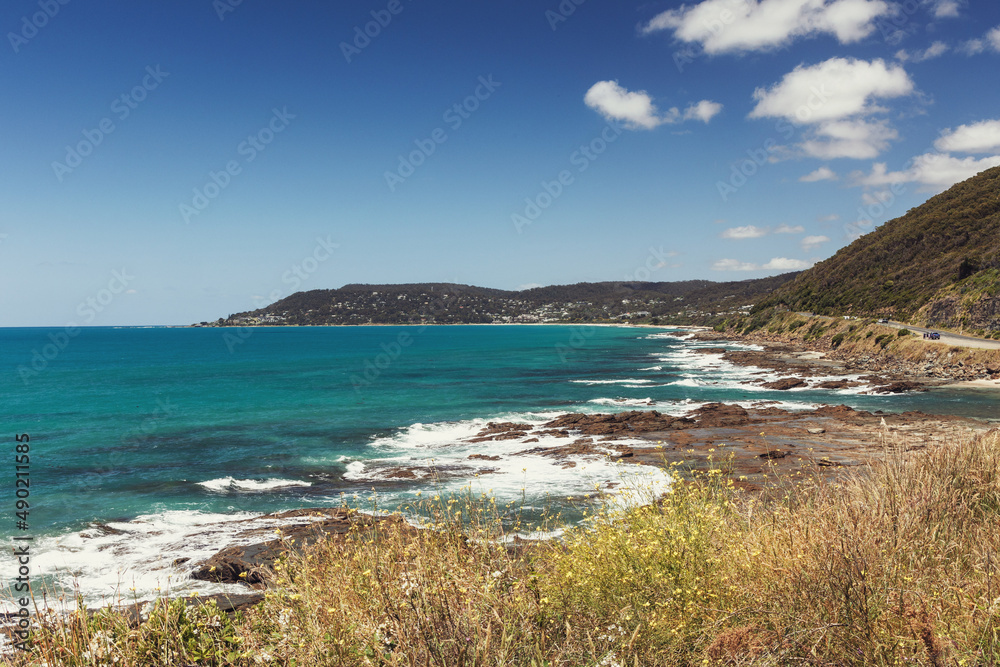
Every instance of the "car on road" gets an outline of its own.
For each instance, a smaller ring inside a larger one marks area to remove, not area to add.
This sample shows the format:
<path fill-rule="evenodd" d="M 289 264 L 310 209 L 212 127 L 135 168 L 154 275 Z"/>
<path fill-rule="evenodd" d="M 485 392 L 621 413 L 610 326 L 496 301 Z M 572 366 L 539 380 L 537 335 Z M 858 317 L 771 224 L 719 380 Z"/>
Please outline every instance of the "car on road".
<path fill-rule="evenodd" d="M 878 322 L 880 324 L 888 324 L 889 322 L 889 320 L 885 318 L 881 318 L 883 319 L 879 319 Z"/>

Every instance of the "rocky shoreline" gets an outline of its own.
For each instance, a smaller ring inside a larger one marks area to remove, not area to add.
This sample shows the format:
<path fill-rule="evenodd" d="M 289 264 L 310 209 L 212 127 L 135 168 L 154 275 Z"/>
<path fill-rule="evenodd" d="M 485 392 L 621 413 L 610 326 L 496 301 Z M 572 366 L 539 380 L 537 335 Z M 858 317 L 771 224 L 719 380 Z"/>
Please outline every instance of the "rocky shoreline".
<path fill-rule="evenodd" d="M 723 477 L 740 489 L 767 497 L 778 480 L 798 475 L 829 480 L 890 453 L 917 451 L 991 428 L 987 422 L 958 417 L 909 412 L 898 414 L 860 411 L 841 405 L 796 412 L 774 407 L 774 402 L 760 401 L 748 407 L 719 403 L 706 404 L 679 417 L 649 409 L 607 414 L 568 413 L 540 425 L 493 421 L 463 443 L 515 440 L 520 447 L 508 456 L 543 456 L 557 459 L 568 469 L 589 458 L 606 458 L 626 464 L 658 466 L 693 471 L 723 467 Z M 949 382 L 1000 378 L 1000 369 L 949 363 L 945 347 L 933 364 L 869 357 L 854 358 L 822 346 L 762 335 L 741 336 L 700 330 L 693 335 L 703 341 L 732 340 L 761 346 L 763 350 L 730 350 L 720 347 L 700 348 L 700 353 L 717 354 L 730 363 L 755 367 L 781 379 L 747 381 L 776 391 L 806 386 L 834 390 L 868 385 L 872 393 L 914 392 Z M 354 529 L 375 530 L 386 527 L 415 531 L 398 516 L 370 516 L 340 508 L 312 508 L 267 515 L 288 522 L 267 538 L 244 546 L 227 547 L 205 561 L 190 564 L 191 578 L 226 584 L 241 584 L 249 590 L 244 594 L 211 596 L 226 610 L 238 609 L 261 601 L 274 561 L 290 550 L 298 550 L 320 538 L 341 539 Z M 491 474 L 499 457 L 475 453 L 469 456 L 469 467 L 444 470 L 402 466 L 381 471 L 385 480 L 419 479 L 431 475 L 461 476 Z M 539 446 L 541 437 L 565 439 L 564 445 Z"/>
<path fill-rule="evenodd" d="M 654 411 L 634 411 L 611 414 L 566 414 L 539 426 L 497 422 L 488 424 L 475 438 L 481 440 L 517 440 L 526 445 L 543 434 L 567 439 L 567 445 L 537 449 L 530 446 L 512 455 L 544 455 L 562 460 L 567 468 L 588 457 L 608 457 L 626 464 L 674 467 L 688 471 L 723 468 L 723 477 L 742 490 L 767 495 L 777 481 L 797 474 L 832 480 L 850 468 L 863 465 L 891 451 L 916 451 L 957 438 L 961 434 L 989 431 L 989 424 L 970 419 L 911 412 L 899 414 L 870 413 L 845 406 L 826 406 L 796 413 L 760 403 L 751 409 L 720 403 L 708 404 L 677 418 Z M 299 549 L 322 538 L 341 539 L 355 529 L 370 531 L 389 527 L 415 531 L 398 516 L 371 516 L 340 508 L 312 508 L 274 514 L 270 518 L 295 521 L 269 533 L 271 538 L 243 546 L 227 547 L 205 561 L 193 565 L 191 577 L 212 582 L 245 585 L 248 594 L 212 596 L 235 610 L 260 601 L 268 583 L 271 566 L 283 553 Z"/>
<path fill-rule="evenodd" d="M 894 393 L 945 384 L 1000 379 L 1000 364 L 974 363 L 967 364 L 958 357 L 957 350 L 938 345 L 929 345 L 922 359 L 916 360 L 904 359 L 893 355 L 855 354 L 850 351 L 831 347 L 829 340 L 809 341 L 765 333 L 758 331 L 745 335 L 730 331 L 721 333 L 704 329 L 692 335 L 698 341 L 730 341 L 757 345 L 765 348 L 760 351 L 727 351 L 723 348 L 706 348 L 706 350 L 721 351 L 727 361 L 746 366 L 754 366 L 801 378 L 823 375 L 864 375 L 861 379 L 869 383 L 886 387 L 900 383 L 910 383 L 909 388 L 898 387 L 885 393 Z"/>

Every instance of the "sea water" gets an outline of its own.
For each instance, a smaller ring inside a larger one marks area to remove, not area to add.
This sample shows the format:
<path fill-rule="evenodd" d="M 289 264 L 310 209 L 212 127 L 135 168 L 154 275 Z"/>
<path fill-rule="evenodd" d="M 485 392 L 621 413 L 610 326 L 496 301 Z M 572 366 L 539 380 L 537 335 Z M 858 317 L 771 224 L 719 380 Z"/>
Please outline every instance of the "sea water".
<path fill-rule="evenodd" d="M 643 488 L 664 488 L 670 481 L 661 470 L 617 464 L 600 457 L 580 458 L 569 468 L 564 460 L 519 451 L 562 445 L 568 441 L 544 437 L 530 445 L 514 440 L 468 443 L 491 420 L 540 424 L 566 412 L 610 412 L 641 409 L 680 415 L 712 401 L 806 409 L 829 403 L 885 412 L 913 410 L 988 418 L 994 416 L 995 393 L 945 390 L 890 396 L 868 395 L 863 389 L 771 391 L 745 382 L 778 379 L 779 373 L 734 365 L 700 348 L 750 349 L 735 343 L 694 341 L 684 330 L 594 326 L 469 326 L 422 327 L 168 328 L 84 328 L 70 333 L 59 329 L 0 329 L 0 399 L 8 456 L 0 471 L 9 478 L 5 534 L 32 537 L 32 579 L 56 590 L 79 590 L 92 605 L 118 598 L 146 598 L 168 589 L 173 593 L 210 592 L 226 588 L 188 579 L 190 565 L 241 539 L 238 532 L 263 513 L 294 508 L 348 504 L 367 509 L 393 509 L 430 494 L 481 493 L 535 511 L 570 508 L 563 500 L 621 486 L 621 477 L 632 475 Z M 15 433 L 30 436 L 30 507 L 27 525 L 18 529 L 15 518 Z M 18 571 L 9 550 L 0 562 L 0 574 L 8 583 Z"/>

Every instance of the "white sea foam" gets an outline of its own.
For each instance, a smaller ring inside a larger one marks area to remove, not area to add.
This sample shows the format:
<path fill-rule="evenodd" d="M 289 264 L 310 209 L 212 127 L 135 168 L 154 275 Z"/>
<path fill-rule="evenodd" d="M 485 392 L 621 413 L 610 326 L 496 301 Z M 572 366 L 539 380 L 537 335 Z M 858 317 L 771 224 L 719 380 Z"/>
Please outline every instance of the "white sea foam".
<path fill-rule="evenodd" d="M 665 472 L 655 467 L 620 464 L 603 455 L 589 455 L 565 457 L 545 456 L 546 450 L 569 444 L 573 439 L 531 431 L 516 439 L 469 442 L 491 421 L 512 422 L 538 426 L 564 412 L 501 415 L 492 420 L 480 419 L 434 424 L 414 424 L 371 442 L 371 458 L 366 458 L 362 468 L 349 464 L 345 477 L 351 481 L 375 483 L 389 481 L 403 468 L 417 479 L 395 480 L 408 482 L 412 491 L 430 488 L 436 493 L 456 493 L 463 490 L 490 495 L 503 502 L 524 500 L 527 506 L 543 507 L 551 499 L 605 492 L 612 485 L 621 485 L 622 474 L 638 475 L 646 486 L 656 489 L 666 488 L 670 480 Z M 647 441 L 639 439 L 624 439 L 609 443 L 617 446 L 648 445 Z M 604 403 L 576 412 L 608 411 Z M 635 405 L 621 403 L 621 409 L 634 409 Z M 595 448 L 601 449 L 602 442 L 595 442 Z"/>
<path fill-rule="evenodd" d="M 660 332 L 649 334 L 642 338 L 649 340 L 665 339 L 686 340 L 693 338 L 695 334 L 693 332 L 685 331 L 663 331 L 665 332 Z"/>
<path fill-rule="evenodd" d="M 724 346 L 728 349 L 762 350 L 759 346 L 744 344 L 735 344 L 724 341 L 706 341 L 658 353 L 651 353 L 653 357 L 675 369 L 680 378 L 667 384 L 672 386 L 699 389 L 728 390 L 757 393 L 774 391 L 761 386 L 766 383 L 789 377 L 789 373 L 780 373 L 770 369 L 735 364 L 725 359 L 722 353 L 698 352 L 694 350 Z M 861 386 L 837 390 L 818 390 L 840 395 L 855 395 L 869 392 L 871 387 L 862 381 L 859 374 L 844 375 L 819 375 L 806 378 L 807 385 L 784 391 L 791 393 L 817 391 L 817 385 L 829 381 L 845 380 L 853 382 L 862 382 Z"/>
<path fill-rule="evenodd" d="M 648 397 L 639 399 L 627 398 L 601 398 L 591 399 L 588 403 L 617 407 L 621 406 L 638 407 L 651 407 L 656 405 L 656 401 Z"/>
<path fill-rule="evenodd" d="M 237 479 L 230 476 L 197 483 L 212 491 L 221 493 L 232 492 L 266 492 L 281 488 L 296 487 L 308 487 L 312 484 L 306 481 L 271 478 L 267 479 Z"/>
<path fill-rule="evenodd" d="M 361 461 L 351 461 L 346 466 L 346 471 L 343 478 L 353 480 L 363 478 L 365 471 L 365 464 Z"/>
<path fill-rule="evenodd" d="M 174 510 L 139 516 L 132 520 L 95 525 L 83 531 L 39 538 L 32 546 L 32 571 L 53 579 L 55 585 L 68 593 L 65 604 L 72 605 L 74 588 L 78 588 L 88 608 L 150 600 L 161 595 L 176 596 L 225 592 L 247 592 L 244 586 L 219 584 L 189 579 L 189 572 L 194 564 L 208 558 L 225 546 L 255 543 L 268 538 L 260 532 L 309 519 L 265 519 L 253 513 L 219 514 L 185 510 Z M 12 558 L 9 553 L 0 557 L 3 568 L 10 571 Z M 187 558 L 186 562 L 175 565 L 174 559 Z"/>
<path fill-rule="evenodd" d="M 593 380 L 572 380 L 571 382 L 576 384 L 593 385 L 616 384 L 636 385 L 637 384 L 647 384 L 652 382 L 652 380 L 644 379 L 625 378 L 623 379 Z"/>

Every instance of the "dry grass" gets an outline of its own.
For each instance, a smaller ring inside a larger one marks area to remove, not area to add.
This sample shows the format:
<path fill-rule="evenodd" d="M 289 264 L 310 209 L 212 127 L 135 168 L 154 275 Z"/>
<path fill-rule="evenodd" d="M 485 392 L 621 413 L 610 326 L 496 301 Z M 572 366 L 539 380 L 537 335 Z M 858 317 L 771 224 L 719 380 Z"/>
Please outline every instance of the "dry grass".
<path fill-rule="evenodd" d="M 1000 441 L 996 431 L 920 453 L 903 454 L 890 442 L 884 457 L 835 486 L 786 482 L 787 493 L 767 505 L 732 488 L 716 470 L 689 484 L 678 483 L 664 499 L 624 512 L 602 509 L 557 541 L 510 549 L 509 532 L 490 500 L 441 500 L 430 505 L 432 530 L 353 534 L 348 541 L 326 542 L 281 564 L 266 602 L 231 623 L 210 608 L 185 611 L 179 604 L 164 606 L 136 629 L 111 613 L 56 622 L 35 633 L 33 664 L 208 665 L 621 665 L 1000 665 Z"/>

